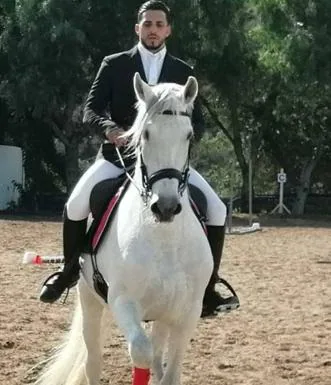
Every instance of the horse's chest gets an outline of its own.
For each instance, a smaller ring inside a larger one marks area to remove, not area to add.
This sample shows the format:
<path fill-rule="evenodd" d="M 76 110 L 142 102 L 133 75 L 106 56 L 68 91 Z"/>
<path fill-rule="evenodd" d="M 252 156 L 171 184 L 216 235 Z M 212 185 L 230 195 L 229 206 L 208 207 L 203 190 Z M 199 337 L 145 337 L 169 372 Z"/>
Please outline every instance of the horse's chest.
<path fill-rule="evenodd" d="M 182 272 L 173 272 L 168 274 L 160 275 L 158 279 L 154 277 L 147 277 L 141 291 L 140 292 L 141 296 L 137 298 L 139 302 L 146 319 L 155 319 L 165 315 L 168 317 L 177 316 L 183 313 L 187 313 L 195 299 L 196 294 L 194 287 L 193 282 L 188 275 Z M 135 295 L 139 292 L 139 288 L 136 288 Z"/>
<path fill-rule="evenodd" d="M 191 297 L 194 289 L 194 273 L 192 277 L 192 270 L 188 268 L 185 264 L 179 263 L 174 263 L 174 261 L 164 261 L 156 260 L 143 263 L 143 258 L 141 263 L 126 264 L 126 273 L 128 277 L 127 282 L 130 282 L 128 288 L 131 294 L 148 306 L 152 304 L 156 305 L 159 304 L 163 306 L 170 305 L 174 306 L 176 302 L 179 303 L 187 297 Z"/>
<path fill-rule="evenodd" d="M 122 267 L 133 291 L 149 298 L 151 292 L 157 292 L 159 296 L 170 298 L 180 295 L 186 295 L 190 296 L 193 289 L 199 281 L 210 274 L 207 270 L 206 274 L 204 269 L 208 269 L 209 264 L 204 262 L 204 254 L 195 249 L 189 244 L 181 242 L 170 244 L 166 237 L 157 239 L 157 242 L 150 237 L 137 237 L 131 242 L 127 242 L 122 254 Z"/>

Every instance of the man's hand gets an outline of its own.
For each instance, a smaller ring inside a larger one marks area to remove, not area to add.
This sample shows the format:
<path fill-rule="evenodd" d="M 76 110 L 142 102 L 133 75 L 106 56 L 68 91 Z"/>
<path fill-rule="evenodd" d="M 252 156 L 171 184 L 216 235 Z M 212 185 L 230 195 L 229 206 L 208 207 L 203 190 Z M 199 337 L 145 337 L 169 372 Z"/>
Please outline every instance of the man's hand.
<path fill-rule="evenodd" d="M 122 136 L 125 132 L 125 130 L 119 127 L 117 128 L 110 131 L 112 132 L 105 133 L 105 135 L 108 141 L 118 147 L 122 147 L 123 146 L 127 143 L 128 139 L 127 138 L 123 138 Z"/>

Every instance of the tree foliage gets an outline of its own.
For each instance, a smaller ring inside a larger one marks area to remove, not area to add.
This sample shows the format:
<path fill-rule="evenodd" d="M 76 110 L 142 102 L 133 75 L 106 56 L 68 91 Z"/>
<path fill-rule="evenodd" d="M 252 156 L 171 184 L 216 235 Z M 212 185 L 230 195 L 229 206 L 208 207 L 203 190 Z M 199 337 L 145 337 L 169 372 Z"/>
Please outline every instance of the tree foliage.
<path fill-rule="evenodd" d="M 311 187 L 312 174 L 318 166 L 321 159 L 330 153 L 330 102 L 331 69 L 328 63 L 330 57 L 331 41 L 330 25 L 331 3 L 323 0 L 310 1 L 274 1 L 256 2 L 261 12 L 261 23 L 252 31 L 252 35 L 259 44 L 259 52 L 260 62 L 266 72 L 273 74 L 278 79 L 275 92 L 276 97 L 274 106 L 265 118 L 265 123 L 270 127 L 263 132 L 266 147 L 276 161 L 286 169 L 290 176 L 290 184 L 298 194 L 293 208 L 296 213 L 302 213 L 304 209 L 304 204 Z"/>
<path fill-rule="evenodd" d="M 331 156 L 330 146 L 331 4 L 329 0 L 186 0 L 180 1 L 168 0 L 174 14 L 173 35 L 168 42 L 168 50 L 194 65 L 198 79 L 208 129 L 208 133 L 196 149 L 195 165 L 206 175 L 219 192 L 230 194 L 233 187 L 241 192 L 244 202 L 248 194 L 248 166 L 250 159 L 253 165 L 254 189 L 259 192 L 271 192 L 275 173 L 282 166 L 289 176 L 288 189 L 296 193 L 293 210 L 302 214 L 308 191 L 330 192 L 330 175 L 324 169 Z M 75 183 L 80 172 L 78 159 L 84 156 L 83 143 L 90 140 L 91 131 L 81 125 L 81 110 L 91 83 L 103 57 L 111 53 L 130 48 L 135 43 L 134 26 L 141 1 L 72 0 L 4 0 L 0 7 L 0 142 L 19 145 L 24 149 L 30 189 L 35 190 L 70 187 Z"/>

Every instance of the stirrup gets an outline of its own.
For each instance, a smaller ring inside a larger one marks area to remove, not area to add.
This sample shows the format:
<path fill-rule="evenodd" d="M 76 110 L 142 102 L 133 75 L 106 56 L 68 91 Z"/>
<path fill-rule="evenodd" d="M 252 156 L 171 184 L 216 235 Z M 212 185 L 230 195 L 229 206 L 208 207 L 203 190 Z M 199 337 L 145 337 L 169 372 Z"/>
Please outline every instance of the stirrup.
<path fill-rule="evenodd" d="M 60 299 L 65 291 L 65 296 L 62 302 L 63 304 L 66 302 L 70 289 L 76 285 L 79 279 L 79 274 L 77 277 L 75 276 L 70 280 L 70 284 L 62 282 L 66 280 L 66 278 L 62 276 L 64 271 L 58 271 L 48 276 L 42 285 L 42 288 L 46 288 L 46 290 L 49 289 L 51 294 L 52 290 L 55 295 L 53 298 L 49 297 L 48 299 L 46 295 L 43 299 L 43 289 L 42 290 L 40 296 L 40 301 L 48 303 L 52 303 Z M 55 279 L 59 280 L 52 283 L 49 282 Z M 53 285 L 58 288 L 56 289 L 51 288 Z"/>
<path fill-rule="evenodd" d="M 53 279 L 53 278 L 57 276 L 61 276 L 62 272 L 63 271 L 58 271 L 54 273 L 47 277 L 45 281 L 43 282 L 42 287 L 45 286 L 49 285 L 49 283 L 48 282 Z"/>
<path fill-rule="evenodd" d="M 218 278 L 216 282 L 216 283 L 220 283 L 224 285 L 233 295 L 234 297 L 238 297 L 234 289 L 233 288 L 226 280 L 219 277 Z"/>
<path fill-rule="evenodd" d="M 46 286 L 51 284 L 47 283 L 55 277 L 61 277 L 61 276 L 63 273 L 63 271 L 58 271 L 54 273 L 47 277 L 47 279 L 43 282 L 42 287 L 46 285 Z M 77 279 L 74 279 L 71 284 L 70 284 L 66 286 L 65 285 L 65 289 L 69 289 L 68 290 L 74 287 L 77 283 L 79 279 L 79 273 Z"/>
<path fill-rule="evenodd" d="M 216 309 L 216 313 L 227 312 L 234 310 L 240 307 L 240 304 L 239 299 L 235 291 L 231 285 L 224 279 L 218 277 L 216 284 L 218 283 L 222 284 L 231 292 L 232 296 L 233 297 L 230 297 L 224 298 L 224 304 L 220 304 Z"/>

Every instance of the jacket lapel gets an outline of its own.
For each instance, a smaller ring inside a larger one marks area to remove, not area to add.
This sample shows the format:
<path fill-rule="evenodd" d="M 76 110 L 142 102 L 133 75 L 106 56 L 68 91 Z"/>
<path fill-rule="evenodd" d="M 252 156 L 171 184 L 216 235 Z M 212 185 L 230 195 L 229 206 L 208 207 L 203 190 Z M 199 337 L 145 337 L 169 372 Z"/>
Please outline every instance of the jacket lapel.
<path fill-rule="evenodd" d="M 166 53 L 162 67 L 158 81 L 158 83 L 167 82 L 171 77 L 173 70 L 173 65 L 172 67 L 173 61 L 172 56 L 167 53 Z"/>
<path fill-rule="evenodd" d="M 147 82 L 146 76 L 144 70 L 142 61 L 137 46 L 135 46 L 131 51 L 131 57 L 133 61 L 134 71 L 135 72 L 139 72 L 140 75 L 142 79 L 146 82 Z"/>

